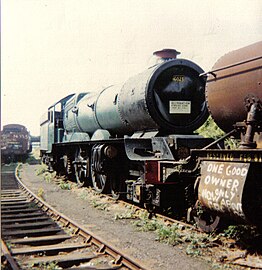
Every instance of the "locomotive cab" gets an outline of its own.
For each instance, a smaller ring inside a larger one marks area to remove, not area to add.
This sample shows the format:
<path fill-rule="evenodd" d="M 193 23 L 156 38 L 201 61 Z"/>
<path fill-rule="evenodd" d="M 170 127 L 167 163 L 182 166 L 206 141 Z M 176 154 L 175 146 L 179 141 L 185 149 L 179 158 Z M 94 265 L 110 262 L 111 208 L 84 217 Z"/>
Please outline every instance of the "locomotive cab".
<path fill-rule="evenodd" d="M 70 99 L 74 94 L 72 94 L 62 99 L 51 106 L 49 107 L 47 112 L 43 114 L 40 120 L 40 154 L 41 156 L 43 161 L 48 164 L 51 156 L 49 157 L 48 158 L 48 153 L 52 153 L 52 148 L 54 143 L 57 143 L 62 142 L 62 138 L 64 133 L 63 125 L 63 121 L 64 107 L 66 103 L 66 101 Z"/>

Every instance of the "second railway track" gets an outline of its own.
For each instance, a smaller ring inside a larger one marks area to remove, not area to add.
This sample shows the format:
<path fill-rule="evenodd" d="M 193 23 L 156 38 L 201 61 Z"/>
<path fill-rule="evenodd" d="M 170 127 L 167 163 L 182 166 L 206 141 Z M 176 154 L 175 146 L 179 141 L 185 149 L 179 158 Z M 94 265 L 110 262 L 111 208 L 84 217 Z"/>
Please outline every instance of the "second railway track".
<path fill-rule="evenodd" d="M 10 166 L 3 166 L 1 175 L 2 179 L 1 186 L 1 219 L 2 241 L 2 265 L 8 269 L 44 269 L 49 265 L 60 267 L 59 269 L 147 269 L 138 262 L 121 252 L 111 245 L 80 226 L 54 209 L 31 192 L 16 176 L 14 172 L 14 167 Z"/>

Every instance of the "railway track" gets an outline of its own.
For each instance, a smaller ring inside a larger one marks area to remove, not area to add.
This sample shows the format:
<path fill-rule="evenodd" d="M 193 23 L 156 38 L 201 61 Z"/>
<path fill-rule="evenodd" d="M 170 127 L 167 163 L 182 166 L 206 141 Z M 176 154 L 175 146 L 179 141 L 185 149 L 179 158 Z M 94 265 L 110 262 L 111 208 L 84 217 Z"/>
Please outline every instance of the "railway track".
<path fill-rule="evenodd" d="M 18 179 L 14 166 L 3 166 L 1 173 L 1 221 L 2 269 L 106 269 L 147 269 L 138 262 L 114 247 L 80 226 L 76 223 L 57 211 L 34 194 Z M 46 268 L 48 267 L 57 267 L 55 268 Z"/>

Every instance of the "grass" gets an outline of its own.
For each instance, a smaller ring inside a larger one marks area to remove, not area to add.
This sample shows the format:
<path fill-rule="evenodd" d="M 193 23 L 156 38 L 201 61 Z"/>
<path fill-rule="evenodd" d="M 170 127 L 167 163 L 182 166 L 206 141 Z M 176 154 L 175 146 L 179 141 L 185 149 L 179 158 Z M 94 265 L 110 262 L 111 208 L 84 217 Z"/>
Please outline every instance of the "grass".
<path fill-rule="evenodd" d="M 56 177 L 56 172 L 52 172 L 52 173 L 48 171 L 48 167 L 44 164 L 42 164 L 39 169 L 36 170 L 36 175 L 38 176 L 42 176 L 44 180 L 48 183 L 50 183 L 53 178 L 54 180 L 55 175 Z"/>
<path fill-rule="evenodd" d="M 37 195 L 39 197 L 44 200 L 45 200 L 44 197 L 44 190 L 41 186 L 38 190 Z"/>
<path fill-rule="evenodd" d="M 220 235 L 222 237 L 228 238 L 233 240 L 236 242 L 230 243 L 234 246 L 237 246 L 243 249 L 248 249 L 252 247 L 257 246 L 255 249 L 258 249 L 260 253 L 261 251 L 261 244 L 257 243 L 261 237 L 261 233 L 254 227 L 247 225 L 243 225 L 240 224 L 236 225 L 231 225 L 226 228 Z"/>
<path fill-rule="evenodd" d="M 158 228 L 156 232 L 157 233 L 157 237 L 156 240 L 167 243 L 171 245 L 176 245 L 183 242 L 181 238 L 181 235 L 180 230 L 177 224 L 170 225 L 172 226 L 163 225 Z"/>
<path fill-rule="evenodd" d="M 85 191 L 85 189 L 82 193 L 81 191 L 80 198 L 83 200 L 88 200 L 88 192 Z"/>
<path fill-rule="evenodd" d="M 132 221 L 133 225 L 137 227 L 139 231 L 148 232 L 154 232 L 156 235 L 156 241 L 166 243 L 173 246 L 183 244 L 181 245 L 186 245 L 186 253 L 191 256 L 199 256 L 208 251 L 207 249 L 218 245 L 219 240 L 220 236 L 211 234 L 207 234 L 195 232 L 194 230 L 190 229 L 181 228 L 181 224 L 168 224 L 161 220 L 156 218 L 149 219 L 148 214 L 146 211 L 140 213 L 140 216 L 136 215 L 137 220 L 133 222 Z"/>
<path fill-rule="evenodd" d="M 35 269 L 50 270 L 58 270 L 63 268 L 59 267 L 57 262 L 51 262 L 49 263 L 42 263 L 38 265 L 36 264 L 28 265 L 28 269 L 32 269 L 33 266 Z"/>
<path fill-rule="evenodd" d="M 181 228 L 181 224 L 167 224 L 163 221 L 159 219 L 155 218 L 149 218 L 149 213 L 146 211 L 138 211 L 131 207 L 127 208 L 124 212 L 114 214 L 114 220 L 130 219 L 135 220 L 131 222 L 139 231 L 148 232 L 154 232 L 156 235 L 156 241 L 166 243 L 172 245 L 186 244 L 186 251 L 188 255 L 193 256 L 199 256 L 203 254 L 203 250 L 210 247 L 214 246 L 217 239 L 217 236 L 200 233 L 197 233 L 189 229 Z M 80 197 L 85 200 L 89 200 L 90 203 L 94 208 L 105 211 L 110 211 L 110 203 L 102 201 L 101 198 L 94 197 L 95 192 L 89 189 L 86 189 L 81 192 Z"/>
<path fill-rule="evenodd" d="M 155 232 L 157 236 L 156 235 L 156 240 L 160 242 L 164 242 L 169 244 L 172 245 L 176 245 L 182 242 L 181 239 L 182 239 L 182 235 L 180 233 L 180 229 L 178 225 L 179 224 L 174 224 L 170 225 L 166 224 L 161 220 L 155 218 L 149 219 L 148 214 L 147 212 L 142 212 L 139 216 L 139 220 L 138 220 L 132 223 L 138 228 L 138 229 L 145 232 L 150 231 Z"/>
<path fill-rule="evenodd" d="M 160 226 L 160 222 L 156 219 L 155 218 L 149 219 L 149 214 L 147 212 L 143 211 L 138 216 L 138 220 L 133 222 L 133 226 L 134 225 L 141 231 L 145 232 L 152 231 L 156 231 Z"/>
<path fill-rule="evenodd" d="M 94 199 L 91 201 L 91 205 L 95 208 L 99 210 L 108 211 L 109 203 L 103 202 L 99 202 L 99 200 Z"/>
<path fill-rule="evenodd" d="M 59 187 L 64 190 L 71 190 L 72 188 L 72 184 L 70 182 L 66 181 L 60 181 L 59 183 Z"/>
<path fill-rule="evenodd" d="M 116 213 L 114 217 L 115 220 L 128 219 L 137 219 L 137 212 L 133 209 L 128 209 L 123 213 Z"/>
<path fill-rule="evenodd" d="M 240 240 L 240 239 L 253 237 L 253 233 L 250 229 L 250 226 L 242 225 L 230 225 L 225 229 L 221 235 L 226 237 L 229 238 L 236 240 Z"/>
<path fill-rule="evenodd" d="M 186 252 L 187 254 L 195 257 L 203 254 L 203 250 L 214 246 L 214 242 L 216 238 L 211 234 L 201 234 L 195 233 L 193 232 L 184 238 L 185 242 L 189 242 L 188 246 L 187 244 Z"/>
<path fill-rule="evenodd" d="M 46 165 L 42 164 L 41 164 L 40 168 L 36 170 L 36 175 L 38 176 L 42 175 L 46 172 L 48 172 L 48 167 Z"/>

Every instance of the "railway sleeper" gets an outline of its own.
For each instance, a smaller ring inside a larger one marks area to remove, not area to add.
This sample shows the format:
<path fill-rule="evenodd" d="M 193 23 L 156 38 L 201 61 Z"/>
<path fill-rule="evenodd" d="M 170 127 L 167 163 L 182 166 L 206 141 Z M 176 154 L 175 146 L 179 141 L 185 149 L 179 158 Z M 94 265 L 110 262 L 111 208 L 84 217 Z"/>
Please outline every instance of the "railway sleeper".
<path fill-rule="evenodd" d="M 5 219 L 1 221 L 2 227 L 6 224 L 10 224 L 8 223 L 15 224 L 13 223 L 19 224 L 26 223 L 31 221 L 35 221 L 36 222 L 42 220 L 47 220 L 50 218 L 47 216 L 41 216 L 37 217 L 36 215 L 36 217 L 20 218 L 9 219 Z"/>
<path fill-rule="evenodd" d="M 26 209 L 30 209 L 37 206 L 30 204 L 30 202 L 27 202 L 22 204 L 16 205 L 18 204 L 12 205 L 1 205 L 1 210 L 15 210 Z"/>
<path fill-rule="evenodd" d="M 13 236 L 22 237 L 26 237 L 32 235 L 30 236 L 45 235 L 50 235 L 63 232 L 60 227 L 56 226 L 58 227 L 53 227 L 34 229 L 36 230 L 28 229 L 22 230 L 6 231 L 2 231 L 2 235 L 4 238 L 9 237 L 15 237 Z"/>
<path fill-rule="evenodd" d="M 73 238 L 70 235 L 66 234 L 54 234 L 56 235 L 40 236 L 35 237 L 19 238 L 7 240 L 10 244 L 29 245 L 35 246 L 38 245 L 45 245 L 53 243 L 59 243 L 65 240 Z"/>
<path fill-rule="evenodd" d="M 2 213 L 1 218 L 2 221 L 6 219 L 10 219 L 25 218 L 36 217 L 43 216 L 43 212 L 39 211 L 38 212 L 22 213 L 14 214 L 16 215 L 12 214 L 8 215 L 8 214 L 3 215 Z"/>
<path fill-rule="evenodd" d="M 1 206 L 5 206 L 20 205 L 24 205 L 28 204 L 28 201 L 20 201 L 16 202 L 10 201 L 11 202 L 7 202 L 1 203 Z"/>
<path fill-rule="evenodd" d="M 47 263 L 55 262 L 64 267 L 66 266 L 69 267 L 73 265 L 78 264 L 82 262 L 87 262 L 91 260 L 99 257 L 100 256 L 89 252 L 84 252 L 86 253 L 78 253 L 72 254 L 58 255 L 54 256 L 36 257 L 29 259 L 27 258 L 26 262 L 25 263 L 26 265 L 30 265 L 34 266 Z"/>
<path fill-rule="evenodd" d="M 38 253 L 50 253 L 57 254 L 60 252 L 66 252 L 70 251 L 84 248 L 90 246 L 90 245 L 83 243 L 71 243 L 67 244 L 61 243 L 63 244 L 45 245 L 34 247 L 29 247 L 13 248 L 12 250 L 12 254 L 15 255 L 22 255 Z"/>
<path fill-rule="evenodd" d="M 49 221 L 32 222 L 30 222 L 26 224 L 14 224 L 2 225 L 2 230 L 13 230 L 21 228 L 21 229 L 26 228 L 38 228 L 45 227 L 51 225 L 56 225 L 56 223 L 52 220 L 47 220 Z"/>

